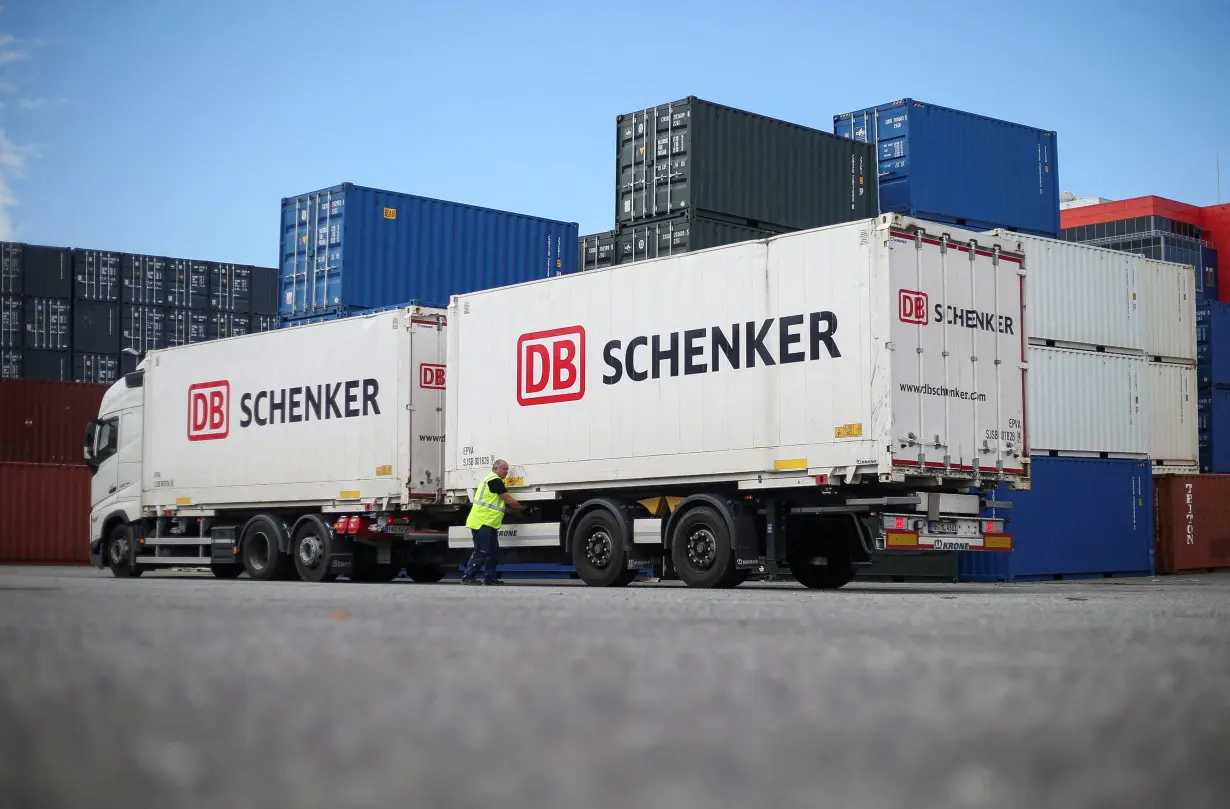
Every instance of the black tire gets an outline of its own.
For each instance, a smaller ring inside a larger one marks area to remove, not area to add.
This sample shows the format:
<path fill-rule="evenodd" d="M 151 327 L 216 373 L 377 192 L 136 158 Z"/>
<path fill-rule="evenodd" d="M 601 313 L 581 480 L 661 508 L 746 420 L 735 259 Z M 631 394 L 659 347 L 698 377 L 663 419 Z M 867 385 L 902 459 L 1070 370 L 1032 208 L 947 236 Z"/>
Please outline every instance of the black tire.
<path fill-rule="evenodd" d="M 112 531 L 108 539 L 104 558 L 114 577 L 119 578 L 137 578 L 143 573 L 143 569 L 130 562 L 130 551 L 133 540 L 131 531 L 127 525 L 118 525 Z"/>
<path fill-rule="evenodd" d="M 809 589 L 833 590 L 843 587 L 855 577 L 857 570 L 847 543 L 838 539 L 811 534 L 789 538 L 787 544 L 787 562 L 791 574 L 798 583 Z M 824 558 L 827 564 L 818 564 L 816 560 Z"/>
<path fill-rule="evenodd" d="M 714 589 L 729 587 L 735 584 L 739 572 L 736 568 L 729 529 L 721 514 L 710 506 L 696 506 L 681 516 L 673 529 L 670 541 L 672 561 L 680 580 L 691 587 Z"/>
<path fill-rule="evenodd" d="M 323 520 L 312 517 L 303 520 L 296 529 L 290 545 L 292 563 L 298 578 L 305 582 L 330 582 L 336 579 L 336 575 L 330 572 L 330 554 L 332 547 L 333 531 Z"/>
<path fill-rule="evenodd" d="M 278 543 L 284 529 L 270 517 L 263 515 L 251 519 L 244 528 L 241 555 L 244 569 L 251 579 L 258 581 L 272 581 L 286 578 L 288 572 L 293 572 L 292 562 L 287 554 L 281 551 Z"/>
<path fill-rule="evenodd" d="M 572 559 L 579 578 L 589 586 L 598 587 L 609 587 L 624 586 L 632 580 L 626 578 L 629 572 L 636 576 L 634 571 L 627 571 L 624 527 L 614 515 L 602 508 L 595 508 L 582 516 L 574 528 L 572 539 Z"/>
<path fill-rule="evenodd" d="M 401 569 L 399 565 L 390 564 L 379 564 L 376 549 L 370 546 L 356 543 L 353 552 L 353 564 L 349 579 L 354 582 L 375 583 L 385 583 L 393 581 L 397 576 Z"/>
<path fill-rule="evenodd" d="M 233 563 L 231 564 L 211 564 L 211 571 L 214 577 L 221 579 L 237 579 L 244 571 L 242 564 Z"/>
<path fill-rule="evenodd" d="M 410 565 L 406 567 L 407 574 L 410 579 L 417 583 L 437 583 L 443 580 L 445 576 L 445 571 L 443 566 L 434 564 L 419 564 L 415 565 Z"/>

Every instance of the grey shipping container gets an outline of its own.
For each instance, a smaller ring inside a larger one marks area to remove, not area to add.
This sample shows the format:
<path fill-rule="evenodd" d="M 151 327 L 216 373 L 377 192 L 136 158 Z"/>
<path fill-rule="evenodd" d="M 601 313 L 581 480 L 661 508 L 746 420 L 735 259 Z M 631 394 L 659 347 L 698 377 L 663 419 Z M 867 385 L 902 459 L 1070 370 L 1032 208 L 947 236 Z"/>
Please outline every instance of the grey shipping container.
<path fill-rule="evenodd" d="M 172 307 L 185 309 L 206 310 L 209 306 L 209 293 L 210 271 L 209 262 L 184 259 L 169 259 L 166 278 L 167 290 L 167 304 Z"/>
<path fill-rule="evenodd" d="M 161 306 L 165 304 L 167 299 L 167 259 L 162 257 L 124 254 L 121 260 L 122 290 L 122 302 L 126 304 L 135 304 Z"/>
<path fill-rule="evenodd" d="M 250 310 L 252 268 L 247 265 L 216 263 L 210 262 L 210 310 L 218 312 L 248 314 Z"/>
<path fill-rule="evenodd" d="M 121 338 L 120 343 L 121 350 L 127 349 L 142 354 L 148 351 L 166 347 L 167 310 L 161 307 L 133 305 L 123 305 L 120 311 Z"/>
<path fill-rule="evenodd" d="M 93 301 L 77 301 L 73 307 L 72 317 L 73 325 L 73 347 L 75 351 L 100 354 L 118 354 L 120 347 L 120 309 L 119 304 Z"/>
<path fill-rule="evenodd" d="M 768 238 L 792 230 L 788 228 L 773 229 L 749 227 L 718 219 L 690 214 L 663 218 L 629 227 L 620 227 L 616 240 L 615 264 L 622 264 L 683 253 L 746 241 Z"/>
<path fill-rule="evenodd" d="M 579 237 L 578 242 L 578 270 L 590 270 L 614 265 L 615 261 L 616 232 L 612 230 Z"/>
<path fill-rule="evenodd" d="M 37 380 L 54 381 L 72 381 L 72 354 L 66 351 L 54 351 L 32 350 L 27 348 L 23 353 L 21 378 Z"/>
<path fill-rule="evenodd" d="M 23 245 L 5 242 L 0 244 L 0 295 L 21 295 L 23 291 L 22 277 L 23 273 Z"/>
<path fill-rule="evenodd" d="M 16 350 L 9 350 L 0 350 L 0 379 L 17 379 L 23 377 L 23 352 Z"/>
<path fill-rule="evenodd" d="M 80 382 L 104 384 L 112 384 L 118 380 L 119 360 L 119 355 L 115 354 L 84 352 L 74 353 L 73 381 Z"/>
<path fill-rule="evenodd" d="M 29 297 L 57 299 L 68 299 L 72 297 L 74 272 L 72 251 L 63 248 L 43 247 L 24 245 L 22 251 L 22 278 L 23 294 Z"/>
<path fill-rule="evenodd" d="M 835 136 L 830 133 L 689 97 L 682 100 L 617 117 L 616 226 L 691 210 L 741 219 L 742 224 L 799 229 L 831 225 L 877 215 L 874 146 Z"/>
<path fill-rule="evenodd" d="M 209 327 L 209 313 L 182 309 L 170 309 L 166 320 L 165 335 L 167 347 L 173 347 L 206 341 L 208 337 Z"/>
<path fill-rule="evenodd" d="M 82 250 L 73 250 L 73 261 L 75 280 L 75 296 L 78 301 L 118 302 L 120 298 L 122 254 L 104 251 Z"/>
<path fill-rule="evenodd" d="M 0 295 L 0 348 L 19 348 L 24 344 L 23 336 L 25 328 L 22 298 L 17 296 Z"/>
<path fill-rule="evenodd" d="M 71 309 L 69 300 L 63 299 L 25 297 L 23 306 L 25 327 L 24 346 L 27 350 L 52 351 L 66 351 L 69 347 Z"/>

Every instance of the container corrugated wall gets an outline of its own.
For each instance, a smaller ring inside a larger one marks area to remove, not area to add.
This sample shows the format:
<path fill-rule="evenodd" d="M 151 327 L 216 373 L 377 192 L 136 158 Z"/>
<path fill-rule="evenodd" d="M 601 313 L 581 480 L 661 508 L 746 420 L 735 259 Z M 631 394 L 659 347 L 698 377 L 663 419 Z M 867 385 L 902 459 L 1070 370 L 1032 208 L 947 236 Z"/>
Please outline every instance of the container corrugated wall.
<path fill-rule="evenodd" d="M 1059 341 L 1140 351 L 1146 347 L 1146 316 L 1144 311 L 1146 284 L 1143 258 L 1129 253 L 1052 239 L 1014 234 L 998 228 L 992 233 L 998 236 L 1016 236 L 1024 242 L 1027 304 L 1026 321 L 1029 338 Z"/>
<path fill-rule="evenodd" d="M 6 379 L 0 381 L 0 461 L 34 463 L 82 463 L 84 438 L 88 422 L 96 418 L 103 397 L 107 390 L 106 386 L 83 383 Z"/>
<path fill-rule="evenodd" d="M 358 310 L 409 303 L 446 307 L 451 295 L 545 278 L 576 271 L 578 228 L 575 224 L 347 184 L 282 200 L 279 316 L 286 318 L 317 316 L 348 307 Z"/>
<path fill-rule="evenodd" d="M 90 470 L 82 465 L 12 463 L 0 462 L 0 528 L 0 563 L 89 564 Z"/>
<path fill-rule="evenodd" d="M 1154 531 L 1152 470 L 1149 461 L 1033 457 L 1030 491 L 1013 491 L 1001 486 L 994 499 L 1013 503 L 1011 509 L 991 510 L 986 516 L 1007 518 L 1007 531 L 1013 535 L 1014 550 L 1009 553 L 959 552 L 959 577 L 965 581 L 1053 580 L 1059 578 L 1085 578 L 1112 575 L 1151 575 L 1154 569 Z"/>
<path fill-rule="evenodd" d="M 982 231 L 1000 227 L 1055 238 L 1060 231 L 1057 147 L 1057 133 L 907 99 L 834 116 L 834 133 L 877 146 L 881 212 L 896 212 Z"/>
<path fill-rule="evenodd" d="M 1149 419 L 1142 400 L 1147 383 L 1147 363 L 1144 356 L 1030 346 L 1027 397 L 1027 433 L 1031 455 L 1047 450 L 1146 457 L 1149 449 Z"/>
<path fill-rule="evenodd" d="M 1146 268 L 1148 336 L 1147 352 L 1150 356 L 1193 361 L 1197 359 L 1196 332 L 1196 300 L 1194 270 L 1192 266 L 1146 259 L 1142 259 Z"/>
<path fill-rule="evenodd" d="M 1146 391 L 1146 406 L 1150 416 L 1150 456 L 1156 466 L 1181 467 L 1197 467 L 1199 460 L 1198 424 L 1198 402 L 1195 366 L 1150 362 L 1148 366 L 1149 385 Z"/>
<path fill-rule="evenodd" d="M 814 129 L 690 97 L 617 117 L 616 224 L 622 226 L 657 217 L 678 214 L 689 210 L 740 218 L 745 225 L 784 229 L 818 227 L 877 216 L 874 152 L 870 146 Z"/>
<path fill-rule="evenodd" d="M 1199 447 L 1200 457 L 1200 473 L 1230 473 L 1230 388 L 1214 387 L 1200 392 L 1198 406 Z"/>
<path fill-rule="evenodd" d="M 1202 389 L 1222 385 L 1230 385 L 1230 304 L 1214 301 L 1206 301 L 1196 311 L 1197 359 L 1199 382 Z"/>
<path fill-rule="evenodd" d="M 659 219 L 644 223 L 622 227 L 618 232 L 615 245 L 615 264 L 623 264 L 695 251 L 753 240 L 766 239 L 785 231 L 750 227 L 698 215 L 685 214 Z"/>
<path fill-rule="evenodd" d="M 1197 572 L 1215 568 L 1230 567 L 1230 475 L 1178 475 L 1156 478 L 1155 483 L 1156 513 L 1156 549 L 1158 573 Z"/>

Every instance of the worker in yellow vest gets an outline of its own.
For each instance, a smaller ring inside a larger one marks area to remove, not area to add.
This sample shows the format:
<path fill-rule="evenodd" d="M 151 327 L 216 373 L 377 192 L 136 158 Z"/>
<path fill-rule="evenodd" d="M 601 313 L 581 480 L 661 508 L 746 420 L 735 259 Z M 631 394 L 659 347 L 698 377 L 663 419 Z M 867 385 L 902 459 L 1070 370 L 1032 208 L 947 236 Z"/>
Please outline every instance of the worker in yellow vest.
<path fill-rule="evenodd" d="M 502 524 L 507 506 L 519 511 L 526 507 L 509 494 L 504 481 L 509 472 L 509 464 L 502 458 L 493 463 L 492 470 L 476 488 L 466 526 L 472 530 L 474 549 L 461 580 L 462 584 L 479 585 L 478 574 L 482 570 L 484 577 L 482 583 L 488 585 L 499 585 L 504 584 L 497 576 L 499 545 L 498 531 Z"/>

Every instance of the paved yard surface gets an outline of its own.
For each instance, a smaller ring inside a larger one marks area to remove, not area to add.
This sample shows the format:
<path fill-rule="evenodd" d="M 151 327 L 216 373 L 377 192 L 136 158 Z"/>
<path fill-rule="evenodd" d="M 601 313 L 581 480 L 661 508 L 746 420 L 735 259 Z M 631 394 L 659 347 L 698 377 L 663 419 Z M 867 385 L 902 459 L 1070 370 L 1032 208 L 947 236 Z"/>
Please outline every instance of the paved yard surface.
<path fill-rule="evenodd" d="M 507 809 L 866 807 L 1230 807 L 1230 575 L 1023 585 L 858 585 L 825 594 L 782 585 L 747 585 L 731 592 L 700 592 L 673 585 L 640 585 L 608 592 L 565 582 L 470 589 L 455 585 L 267 584 L 170 573 L 123 582 L 89 569 L 0 568 L 0 806 L 11 807 L 383 808 L 492 806 Z"/>

